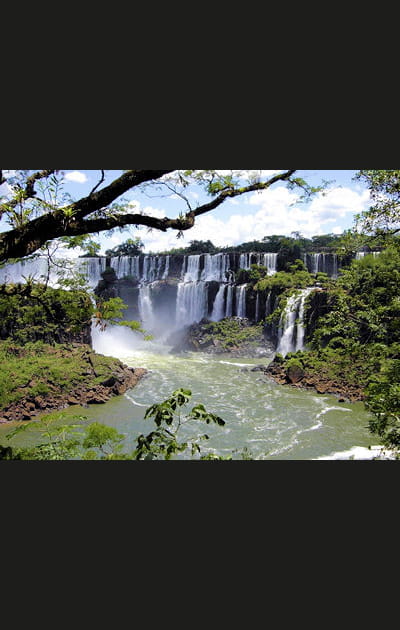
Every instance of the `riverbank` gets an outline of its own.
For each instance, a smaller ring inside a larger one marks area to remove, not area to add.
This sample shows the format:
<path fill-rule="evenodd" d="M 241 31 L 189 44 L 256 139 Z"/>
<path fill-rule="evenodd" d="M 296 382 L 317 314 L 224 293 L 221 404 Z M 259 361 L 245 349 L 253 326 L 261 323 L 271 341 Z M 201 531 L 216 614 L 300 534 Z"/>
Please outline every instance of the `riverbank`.
<path fill-rule="evenodd" d="M 116 358 L 97 354 L 88 344 L 62 344 L 50 345 L 39 342 L 20 346 L 7 342 L 0 342 L 0 359 L 3 367 L 0 376 L 0 423 L 6 423 L 10 421 L 25 421 L 51 411 L 64 409 L 72 405 L 102 404 L 134 387 L 147 372 L 146 369 L 129 367 Z"/>
<path fill-rule="evenodd" d="M 270 364 L 263 369 L 264 374 L 280 385 L 290 385 L 296 388 L 315 390 L 318 394 L 328 394 L 336 396 L 339 402 L 357 402 L 365 400 L 365 395 L 363 387 L 358 384 L 352 383 L 337 375 L 336 378 L 324 375 L 322 371 L 315 373 L 306 370 L 294 360 L 285 362 L 281 362 L 279 358 L 275 358 Z"/>

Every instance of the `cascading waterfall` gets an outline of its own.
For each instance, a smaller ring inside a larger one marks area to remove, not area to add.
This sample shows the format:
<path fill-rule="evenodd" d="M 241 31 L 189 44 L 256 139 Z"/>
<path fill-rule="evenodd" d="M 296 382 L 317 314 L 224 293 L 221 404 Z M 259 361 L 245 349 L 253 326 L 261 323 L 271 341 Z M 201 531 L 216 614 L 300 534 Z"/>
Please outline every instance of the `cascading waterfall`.
<path fill-rule="evenodd" d="M 247 284 L 246 284 L 236 287 L 236 297 L 237 311 L 236 313 L 237 317 L 245 318 L 246 316 L 246 290 Z"/>
<path fill-rule="evenodd" d="M 221 285 L 215 298 L 213 308 L 210 319 L 213 321 L 219 321 L 225 317 L 225 293 L 228 287 L 224 284 Z"/>
<path fill-rule="evenodd" d="M 225 282 L 227 277 L 227 273 L 229 269 L 229 255 L 221 253 L 213 255 L 209 254 L 204 254 L 204 268 L 201 274 L 201 280 L 206 281 L 210 281 Z"/>
<path fill-rule="evenodd" d="M 139 293 L 139 299 L 138 303 L 139 307 L 140 318 L 144 327 L 146 331 L 151 332 L 153 331 L 156 322 L 153 309 L 152 302 L 151 292 L 152 288 L 151 284 L 145 285 L 145 284 L 140 286 Z"/>
<path fill-rule="evenodd" d="M 313 290 L 313 288 L 307 288 L 301 292 L 299 309 L 298 314 L 297 334 L 295 351 L 302 350 L 304 349 L 304 337 L 305 333 L 304 316 L 305 302 L 307 298 Z"/>
<path fill-rule="evenodd" d="M 7 265 L 0 269 L 0 284 L 5 283 L 24 283 L 28 277 L 32 277 L 36 282 L 45 282 L 49 276 L 48 285 L 55 288 L 59 286 L 59 272 L 68 272 L 68 267 L 70 264 L 72 272 L 77 272 L 84 276 L 89 287 L 94 288 L 101 279 L 101 275 L 104 271 L 106 267 L 106 259 L 98 257 L 88 257 L 68 260 L 68 263 L 63 263 L 61 267 L 51 266 L 49 274 L 49 265 L 47 257 L 39 257 L 32 259 L 24 259 L 18 262 Z"/>
<path fill-rule="evenodd" d="M 200 255 L 192 255 L 187 257 L 187 266 L 183 281 L 186 283 L 191 282 L 197 282 L 199 278 L 200 270 Z"/>
<path fill-rule="evenodd" d="M 263 257 L 263 261 L 258 264 L 261 264 L 267 268 L 267 274 L 269 275 L 273 275 L 276 273 L 277 269 L 277 256 L 279 256 L 275 253 L 267 253 L 262 255 Z"/>
<path fill-rule="evenodd" d="M 251 258 L 251 254 L 247 253 L 243 254 L 240 254 L 239 263 L 239 268 L 247 270 L 250 269 L 251 264 L 250 263 Z"/>
<path fill-rule="evenodd" d="M 249 270 L 252 264 L 255 264 L 259 266 L 263 266 L 267 268 L 267 275 L 272 275 L 276 273 L 277 263 L 277 253 L 247 253 L 243 254 L 240 254 L 239 261 L 239 268 L 242 269 Z"/>
<path fill-rule="evenodd" d="M 115 272 L 118 278 L 121 278 L 129 276 L 134 277 L 138 279 L 140 278 L 140 260 L 139 256 L 121 256 L 117 258 L 116 262 L 113 261 L 112 265 L 115 269 Z"/>
<path fill-rule="evenodd" d="M 260 318 L 260 297 L 258 291 L 257 293 L 256 300 L 255 317 L 255 321 L 258 322 Z"/>
<path fill-rule="evenodd" d="M 319 253 L 316 253 L 311 255 L 313 262 L 313 268 L 312 273 L 316 274 L 317 273 L 320 271 L 322 272 L 323 268 L 323 264 L 321 268 L 320 264 L 321 256 L 323 256 Z"/>
<path fill-rule="evenodd" d="M 232 317 L 233 311 L 233 305 L 234 287 L 231 283 L 227 285 L 226 307 L 225 313 L 225 317 Z"/>
<path fill-rule="evenodd" d="M 166 256 L 165 269 L 162 278 L 164 280 L 168 278 L 169 271 L 170 257 L 169 255 Z"/>
<path fill-rule="evenodd" d="M 183 327 L 205 318 L 217 321 L 225 317 L 237 316 L 244 318 L 249 314 L 257 321 L 262 317 L 271 314 L 276 306 L 269 293 L 264 306 L 258 294 L 254 306 L 246 303 L 246 285 L 236 285 L 238 269 L 250 269 L 253 263 L 266 267 L 268 276 L 276 273 L 278 254 L 254 252 L 250 253 L 228 253 L 184 255 L 144 255 L 112 257 L 83 257 L 70 261 L 75 270 L 83 274 L 90 288 L 95 289 L 107 265 L 113 268 L 118 279 L 126 278 L 126 284 L 121 286 L 121 296 L 126 300 L 135 300 L 129 305 L 138 311 L 144 327 L 149 330 L 162 327 L 171 329 Z M 25 282 L 23 277 L 34 276 L 38 282 L 48 277 L 47 259 L 42 257 L 5 266 L 0 269 L 0 282 Z M 337 261 L 332 254 L 313 253 L 305 255 L 304 259 L 313 272 L 322 271 L 337 274 Z M 57 286 L 57 269 L 50 274 L 49 286 Z M 294 339 L 302 343 L 302 330 L 294 326 Z M 289 338 L 290 332 L 282 324 L 281 341 Z M 136 284 L 128 285 L 132 278 Z"/>
<path fill-rule="evenodd" d="M 355 258 L 357 260 L 359 260 L 363 258 L 367 255 L 372 255 L 374 258 L 380 254 L 380 251 L 360 251 L 356 253 Z"/>
<path fill-rule="evenodd" d="M 293 352 L 304 349 L 304 335 L 305 331 L 304 322 L 304 311 L 305 301 L 308 296 L 313 290 L 313 288 L 306 288 L 291 296 L 288 299 L 286 307 L 282 313 L 279 324 L 279 331 L 278 344 L 276 352 L 286 356 L 289 352 Z"/>
<path fill-rule="evenodd" d="M 265 312 L 265 317 L 269 316 L 272 312 L 271 307 L 271 299 L 272 293 L 273 292 L 269 291 L 266 301 Z"/>
<path fill-rule="evenodd" d="M 336 278 L 338 277 L 339 267 L 339 263 L 337 254 L 331 253 L 316 253 L 307 253 L 303 255 L 303 260 L 309 272 L 313 274 L 322 273 L 326 273 L 329 277 Z"/>
<path fill-rule="evenodd" d="M 208 295 L 206 282 L 192 282 L 188 283 L 178 283 L 176 306 L 176 326 L 178 329 L 199 321 L 207 316 L 208 308 Z"/>

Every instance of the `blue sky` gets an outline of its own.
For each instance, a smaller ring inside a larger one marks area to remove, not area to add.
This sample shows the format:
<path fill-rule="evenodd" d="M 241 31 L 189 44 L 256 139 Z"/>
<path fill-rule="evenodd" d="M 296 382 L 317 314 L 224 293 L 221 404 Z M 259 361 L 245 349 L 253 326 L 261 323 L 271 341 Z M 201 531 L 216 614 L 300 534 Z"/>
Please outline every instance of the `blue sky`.
<path fill-rule="evenodd" d="M 215 210 L 198 218 L 195 227 L 184 233 L 183 239 L 177 239 L 175 230 L 164 233 L 154 230 L 150 233 L 145 227 L 138 230 L 130 227 L 129 231 L 115 232 L 112 236 L 100 235 L 95 239 L 102 245 L 101 253 L 123 242 L 128 238 L 139 236 L 145 245 L 145 252 L 155 252 L 175 247 L 186 247 L 191 240 L 209 240 L 218 246 L 229 246 L 252 240 L 260 240 L 265 236 L 273 234 L 287 234 L 296 231 L 307 237 L 319 234 L 340 233 L 353 226 L 355 214 L 369 208 L 369 193 L 365 187 L 352 179 L 357 170 L 300 170 L 296 173 L 315 186 L 325 180 L 333 180 L 325 196 L 319 194 L 308 204 L 298 204 L 298 193 L 287 190 L 285 186 L 278 183 L 266 191 L 259 193 L 252 193 L 227 201 Z M 168 216 L 172 218 L 187 210 L 185 203 L 171 193 L 167 196 L 156 196 L 154 192 L 147 194 L 135 189 L 125 194 L 124 198 L 134 205 L 131 211 L 147 213 L 157 216 Z M 66 177 L 65 188 L 75 200 L 88 194 L 100 178 L 100 170 L 77 170 L 64 170 Z M 193 206 L 211 198 L 205 198 L 199 188 L 193 188 L 187 195 Z M 105 185 L 123 171 L 111 170 L 106 172 Z"/>

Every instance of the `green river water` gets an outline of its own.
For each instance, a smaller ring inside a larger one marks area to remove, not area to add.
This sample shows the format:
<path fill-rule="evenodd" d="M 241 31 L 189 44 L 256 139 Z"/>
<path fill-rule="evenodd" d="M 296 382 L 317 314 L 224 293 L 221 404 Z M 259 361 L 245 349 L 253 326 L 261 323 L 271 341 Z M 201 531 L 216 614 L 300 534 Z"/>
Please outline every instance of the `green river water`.
<path fill-rule="evenodd" d="M 94 332 L 93 345 L 97 352 L 118 357 L 130 366 L 147 368 L 150 372 L 135 388 L 103 405 L 93 405 L 80 411 L 89 419 L 112 425 L 126 435 L 126 447 L 132 449 L 140 432 L 146 434 L 155 428 L 152 421 L 143 419 L 146 408 L 155 402 L 160 402 L 180 387 L 193 391 L 189 407 L 202 401 L 207 410 L 222 417 L 226 423 L 224 427 L 191 423 L 190 432 L 178 435 L 183 439 L 197 433 L 207 433 L 210 439 L 202 444 L 202 455 L 211 452 L 220 455 L 232 455 L 233 459 L 243 459 L 241 454 L 245 448 L 254 460 L 362 459 L 370 459 L 376 450 L 367 448 L 378 443 L 368 430 L 367 425 L 369 416 L 362 403 L 339 403 L 336 397 L 276 384 L 259 371 L 251 371 L 254 366 L 269 362 L 264 358 L 234 358 L 230 355 L 212 355 L 197 353 L 171 354 L 168 347 L 152 342 L 144 342 L 129 330 L 115 326 L 102 333 Z M 23 434 L 13 441 L 16 446 L 34 442 L 34 432 L 29 435 Z M 4 435 L 11 429 L 3 424 L 0 428 L 0 441 L 5 444 Z M 71 408 L 68 413 L 76 413 L 76 408 Z"/>

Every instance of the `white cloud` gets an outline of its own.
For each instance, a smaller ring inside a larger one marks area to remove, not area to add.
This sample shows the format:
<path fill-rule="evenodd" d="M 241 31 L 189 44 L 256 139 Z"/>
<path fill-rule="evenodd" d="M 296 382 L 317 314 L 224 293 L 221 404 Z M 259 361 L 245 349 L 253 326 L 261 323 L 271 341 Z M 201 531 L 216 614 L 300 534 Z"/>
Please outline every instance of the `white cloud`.
<path fill-rule="evenodd" d="M 213 212 L 203 215 L 198 218 L 194 227 L 183 233 L 183 238 L 177 240 L 177 232 L 170 230 L 165 233 L 155 230 L 149 231 L 144 228 L 137 230 L 132 229 L 131 235 L 139 236 L 145 244 L 145 252 L 154 252 L 188 246 L 191 240 L 210 240 L 217 246 L 231 246 L 254 240 L 260 240 L 265 236 L 275 234 L 289 235 L 296 230 L 306 237 L 329 233 L 341 234 L 345 229 L 353 224 L 353 215 L 367 208 L 370 200 L 368 191 L 358 191 L 348 188 L 333 188 L 324 196 L 318 195 L 308 205 L 298 204 L 298 193 L 289 190 L 284 186 L 278 186 L 243 198 L 237 198 L 238 205 L 232 206 L 232 213 L 221 219 L 222 206 Z M 159 217 L 165 216 L 164 212 L 149 206 L 141 208 L 140 202 L 135 202 L 135 211 Z M 112 239 L 112 246 L 125 241 L 130 236 L 125 232 L 108 239 L 107 250 Z M 225 209 L 229 208 L 229 204 L 224 205 Z"/>
<path fill-rule="evenodd" d="M 336 187 L 332 189 L 324 196 L 320 195 L 311 202 L 309 210 L 322 220 L 332 218 L 336 219 L 338 217 L 342 218 L 349 214 L 355 214 L 364 210 L 368 207 L 370 200 L 369 190 L 358 191 L 347 188 Z"/>
<path fill-rule="evenodd" d="M 79 171 L 73 171 L 66 173 L 65 178 L 65 179 L 72 182 L 81 183 L 85 183 L 87 180 L 87 176 L 83 173 Z"/>

